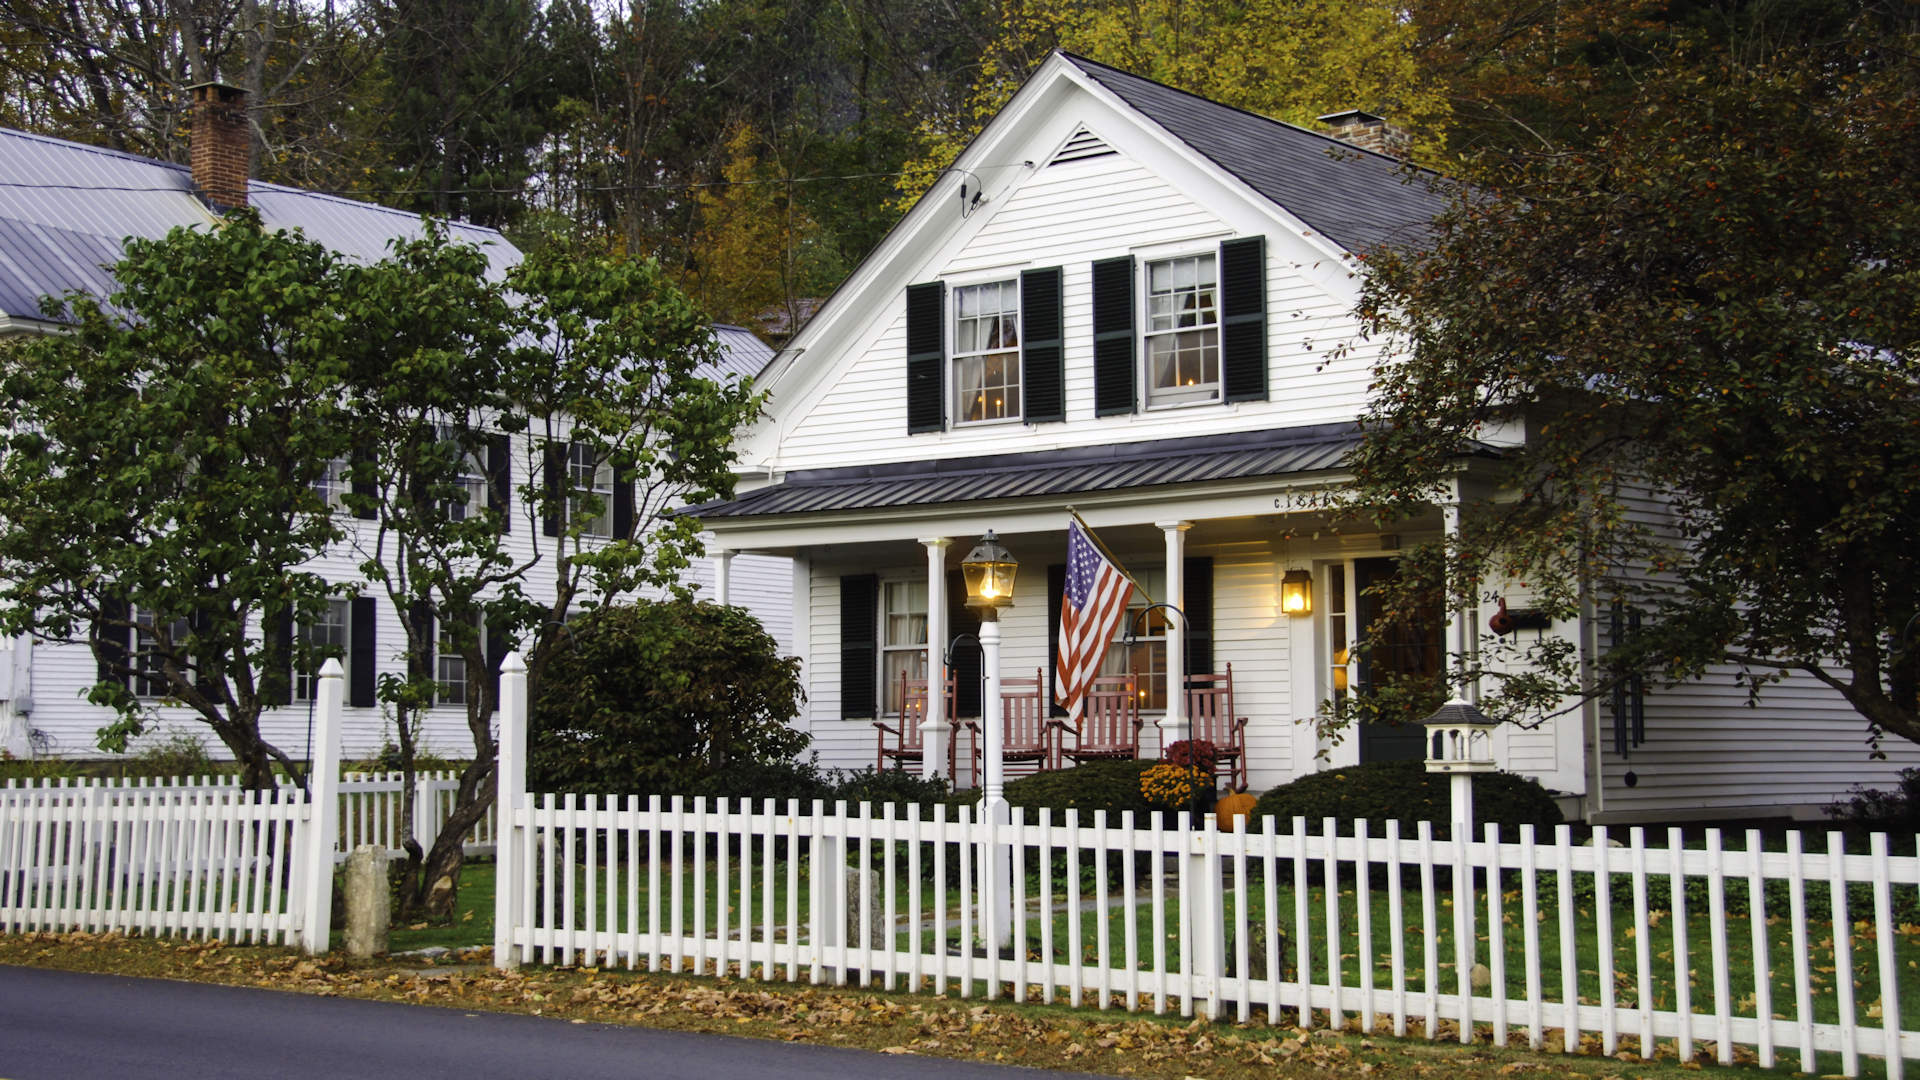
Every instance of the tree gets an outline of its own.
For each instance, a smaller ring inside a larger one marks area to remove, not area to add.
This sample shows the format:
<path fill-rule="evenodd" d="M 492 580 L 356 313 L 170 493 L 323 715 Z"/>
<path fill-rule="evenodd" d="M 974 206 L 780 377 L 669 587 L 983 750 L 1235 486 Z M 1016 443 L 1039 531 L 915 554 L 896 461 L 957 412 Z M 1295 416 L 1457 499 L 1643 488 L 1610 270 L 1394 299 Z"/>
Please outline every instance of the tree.
<path fill-rule="evenodd" d="M 1730 663 L 1753 694 L 1795 671 L 1833 687 L 1879 732 L 1920 739 L 1920 565 L 1911 540 L 1920 530 L 1919 308 L 1913 303 L 1920 256 L 1920 75 L 1911 30 L 1860 23 L 1835 47 L 1787 51 L 1758 65 L 1679 52 L 1643 84 L 1626 115 L 1590 115 L 1578 148 L 1525 152 L 1492 163 L 1423 250 L 1375 252 L 1369 259 L 1363 310 L 1369 333 L 1389 337 L 1396 358 L 1379 368 L 1354 490 L 1336 505 L 1376 520 L 1400 520 L 1445 498 L 1469 444 L 1524 424 L 1525 444 L 1499 449 L 1490 490 L 1468 490 L 1460 542 L 1415 554 L 1433 569 L 1445 566 L 1454 604 L 1521 582 L 1550 613 L 1570 618 L 1583 606 L 1638 610 L 1641 626 L 1606 655 L 1598 694 L 1639 673 L 1676 683 Z M 1479 670 L 1496 688 L 1488 709 L 1517 720 L 1548 714 L 1582 691 L 1577 654 L 1551 637 Z M 1403 604 L 1421 574 L 1401 574 Z"/>
<path fill-rule="evenodd" d="M 457 894 L 463 839 L 494 799 L 493 675 L 509 640 L 526 647 L 534 690 L 572 615 L 639 590 L 671 591 L 699 545 L 697 525 L 674 509 L 732 493 L 732 432 L 754 414 L 759 400 L 738 382 L 711 376 L 718 349 L 709 324 L 653 261 L 572 257 L 555 250 L 535 253 L 493 283 L 484 253 L 432 231 L 358 277 L 347 309 L 376 345 L 354 368 L 345 389 L 355 428 L 352 505 L 373 516 L 376 527 L 358 534 L 368 586 L 383 592 L 406 632 L 406 675 L 386 678 L 378 692 L 394 709 L 402 769 L 411 787 L 420 715 L 443 690 L 433 658 L 455 655 L 468 676 L 462 697 L 474 750 L 445 822 L 430 849 L 411 836 L 402 908 L 444 917 Z M 516 492 L 488 464 L 491 456 L 509 453 L 514 435 L 525 453 Z M 520 507 L 520 521 L 507 521 L 504 506 Z"/>
<path fill-rule="evenodd" d="M 357 342 L 338 300 L 350 271 L 318 244 L 262 228 L 257 216 L 241 212 L 211 231 L 176 230 L 160 241 L 132 240 L 114 272 L 119 289 L 105 301 L 80 295 L 46 303 L 48 317 L 70 319 L 70 332 L 29 339 L 0 349 L 0 427 L 7 432 L 0 472 L 0 633 L 91 644 L 100 672 L 91 700 L 114 708 L 118 719 L 99 733 L 102 749 L 120 750 L 149 723 L 152 698 L 171 700 L 190 708 L 235 756 L 248 787 L 271 790 L 274 761 L 298 776 L 295 761 L 260 735 L 260 710 L 287 698 L 283 661 L 265 628 L 316 615 L 329 586 L 307 563 L 342 535 L 314 486 L 329 459 L 346 455 L 349 436 L 339 392 Z"/>
<path fill-rule="evenodd" d="M 743 766 L 786 762 L 805 749 L 809 737 L 789 726 L 803 702 L 798 659 L 780 656 L 777 644 L 744 609 L 680 600 L 601 607 L 557 635 L 545 679 L 533 699 L 529 745 L 530 784 L 539 789 L 644 794 L 674 794 L 699 790 L 709 778 Z"/>
<path fill-rule="evenodd" d="M 908 204 L 927 188 L 1009 98 L 1031 71 L 1056 47 L 1239 108 L 1311 127 L 1317 116 L 1351 107 L 1380 113 L 1414 134 L 1414 154 L 1431 157 L 1442 144 L 1450 117 L 1446 94 L 1414 63 L 1414 28 L 1400 5 L 1367 0 L 1355 3 L 1212 0 L 1156 0 L 1123 6 L 1076 0 L 1028 0 L 1005 7 L 999 36 L 985 51 L 969 102 L 958 114 L 935 118 L 922 126 L 922 153 L 908 164 L 898 186 Z"/>

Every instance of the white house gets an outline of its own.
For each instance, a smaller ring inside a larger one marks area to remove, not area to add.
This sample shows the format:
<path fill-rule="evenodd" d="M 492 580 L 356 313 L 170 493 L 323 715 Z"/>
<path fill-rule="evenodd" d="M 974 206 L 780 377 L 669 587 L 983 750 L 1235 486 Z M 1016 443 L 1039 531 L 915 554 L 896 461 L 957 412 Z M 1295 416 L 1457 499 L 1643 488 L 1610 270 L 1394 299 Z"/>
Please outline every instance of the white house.
<path fill-rule="evenodd" d="M 57 330 L 41 318 L 40 298 L 77 290 L 105 296 L 113 287 L 108 268 L 118 260 L 126 237 L 159 238 L 175 227 L 210 227 L 218 218 L 203 197 L 216 192 L 222 205 L 250 203 L 270 226 L 298 230 L 351 259 L 378 260 L 395 238 L 419 236 L 422 222 L 406 212 L 248 179 L 218 172 L 216 154 L 194 153 L 194 169 L 0 128 L 0 337 Z M 109 720 L 109 711 L 83 700 L 97 676 L 95 656 L 85 643 L 54 644 L 22 638 L 0 643 L 0 747 L 17 756 L 95 754 L 95 732 Z M 344 649 L 349 685 L 344 744 L 349 755 L 373 752 L 391 737 L 372 692 L 379 672 L 400 671 L 404 634 L 389 604 L 370 597 L 337 600 L 327 620 L 301 631 Z M 731 561 L 728 600 L 752 610 L 784 649 L 791 638 L 790 571 L 783 558 L 743 557 Z M 297 757 L 306 756 L 310 680 L 295 674 L 293 702 L 269 711 L 262 723 L 266 739 Z M 463 705 L 449 701 L 434 707 L 423 736 L 425 749 L 452 757 L 472 752 Z M 715 327 L 725 351 L 718 373 L 749 377 L 768 361 L 772 351 L 745 329 Z M 487 466 L 496 476 L 492 489 L 512 491 L 527 483 L 530 456 L 523 436 L 496 435 Z M 341 511 L 351 538 L 319 561 L 325 575 L 343 584 L 354 582 L 372 525 Z M 521 258 L 512 244 L 494 230 L 450 222 L 452 237 L 484 248 L 497 275 Z M 540 541 L 538 523 L 510 505 L 506 510 L 515 557 L 524 560 Z M 174 730 L 206 732 L 188 711 L 156 704 L 155 738 Z M 607 470 L 587 467 L 593 478 L 574 477 L 576 483 L 602 484 L 614 518 L 623 504 Z M 456 656 L 438 659 L 438 676 L 452 686 L 467 678 Z M 715 595 L 710 563 L 698 560 L 690 576 L 704 596 Z M 551 557 L 535 568 L 528 595 L 552 590 Z M 244 142 L 226 161 L 246 161 Z M 207 130 L 195 127 L 196 152 Z M 218 741 L 207 737 L 209 750 L 220 753 Z"/>
<path fill-rule="evenodd" d="M 1256 791 L 1331 764 L 1419 754 L 1418 731 L 1381 726 L 1329 743 L 1311 723 L 1325 699 L 1365 688 L 1381 666 L 1434 671 L 1446 653 L 1482 641 L 1491 610 L 1433 617 L 1363 667 L 1346 648 L 1374 616 L 1366 585 L 1395 571 L 1398 548 L 1447 528 L 1442 506 L 1396 535 L 1338 530 L 1298 502 L 1299 492 L 1341 483 L 1380 348 L 1357 333 L 1358 254 L 1375 245 L 1418 240 L 1443 199 L 1388 156 L 1218 104 L 1071 55 L 1054 54 L 759 378 L 771 410 L 744 438 L 742 494 L 700 512 L 725 551 L 792 558 L 795 642 L 805 662 L 809 730 L 826 763 L 853 766 L 875 762 L 875 719 L 898 714 L 900 673 L 923 676 L 928 655 L 969 629 L 954 570 L 977 536 L 992 528 L 1023 565 L 1013 607 L 1002 618 L 1007 676 L 1051 672 L 1069 507 L 1090 523 L 1156 600 L 1184 610 L 1189 632 L 1168 636 L 1158 617 L 1137 620 L 1145 645 L 1108 652 L 1109 670 L 1139 672 L 1147 702 L 1147 755 L 1168 715 L 1167 671 L 1232 672 Z M 1536 729 L 1501 728 L 1497 760 L 1563 794 L 1570 810 L 1600 822 L 1811 811 L 1860 782 L 1878 782 L 1920 757 L 1903 743 L 1887 763 L 1867 760 L 1862 721 L 1831 692 L 1790 679 L 1753 710 L 1731 680 L 1709 680 L 1619 706 L 1595 699 Z M 1587 657 L 1604 651 L 1606 612 L 1532 632 L 1570 635 Z M 1291 570 L 1311 575 L 1311 614 L 1283 614 L 1280 583 Z M 1364 133 L 1376 119 L 1347 113 L 1339 121 Z"/>

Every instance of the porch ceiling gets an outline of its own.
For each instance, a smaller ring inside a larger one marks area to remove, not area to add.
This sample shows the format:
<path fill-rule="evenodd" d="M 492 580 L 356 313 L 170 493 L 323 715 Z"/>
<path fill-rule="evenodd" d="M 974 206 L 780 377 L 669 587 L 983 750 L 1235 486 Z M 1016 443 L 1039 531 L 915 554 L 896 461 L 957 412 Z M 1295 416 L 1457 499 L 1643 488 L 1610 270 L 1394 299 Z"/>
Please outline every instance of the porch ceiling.
<path fill-rule="evenodd" d="M 1337 424 L 1001 455 L 791 472 L 782 482 L 746 493 L 732 500 L 689 509 L 704 520 L 782 518 L 790 515 L 896 509 L 1007 500 L 1039 499 L 1336 470 L 1362 436 L 1355 424 Z"/>

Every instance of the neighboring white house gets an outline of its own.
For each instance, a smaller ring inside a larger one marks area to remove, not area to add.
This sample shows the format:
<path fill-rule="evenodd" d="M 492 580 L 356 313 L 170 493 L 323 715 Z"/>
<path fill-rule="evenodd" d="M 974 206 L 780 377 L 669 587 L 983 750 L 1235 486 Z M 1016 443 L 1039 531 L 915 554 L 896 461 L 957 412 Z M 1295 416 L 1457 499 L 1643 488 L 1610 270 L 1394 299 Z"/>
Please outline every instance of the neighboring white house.
<path fill-rule="evenodd" d="M 113 288 L 108 268 L 120 258 L 124 237 L 159 238 L 175 227 L 209 227 L 218 219 L 201 196 L 223 178 L 197 177 L 186 167 L 0 128 L 0 335 L 47 332 L 39 307 L 41 297 L 79 291 L 105 296 Z M 95 732 L 109 720 L 109 710 L 86 703 L 83 694 L 98 678 L 95 657 L 87 644 L 52 644 L 23 638 L 0 642 L 0 748 L 15 755 L 95 755 Z M 272 184 L 248 183 L 243 171 L 237 179 L 239 200 L 251 204 L 270 226 L 296 230 L 346 256 L 367 261 L 384 257 L 392 240 L 421 234 L 417 215 Z M 303 631 L 345 650 L 350 694 L 345 724 L 346 754 L 375 752 L 390 736 L 372 692 L 377 673 L 403 670 L 397 654 L 405 637 L 389 603 L 371 597 L 338 601 L 326 622 Z M 745 557 L 731 561 L 730 602 L 751 609 L 786 651 L 791 643 L 790 569 L 783 558 Z M 309 680 L 296 673 L 293 702 L 267 712 L 262 725 L 267 739 L 298 758 L 306 754 Z M 425 748 L 452 757 L 471 752 L 463 704 L 436 705 L 425 727 Z M 772 352 L 745 329 L 715 327 L 725 351 L 716 373 L 752 377 Z M 529 482 L 530 455 L 523 436 L 498 436 L 487 466 L 510 492 Z M 318 562 L 325 575 L 343 584 L 357 581 L 358 539 L 373 528 L 341 511 L 353 537 Z M 521 254 L 496 231 L 452 222 L 453 238 L 483 247 L 498 275 L 519 260 Z M 522 508 L 506 509 L 516 559 L 531 555 L 540 529 Z M 206 733 L 189 711 L 157 705 L 156 738 L 173 729 Z M 697 559 L 689 575 L 704 597 L 714 597 L 713 563 Z M 552 588 L 551 556 L 534 570 L 527 592 L 536 597 Z M 451 686 L 467 677 L 456 657 L 438 660 L 438 675 Z M 622 500 L 606 478 L 606 496 L 617 518 Z"/>
<path fill-rule="evenodd" d="M 1450 620 L 1441 612 L 1363 667 L 1345 649 L 1374 615 L 1365 586 L 1396 568 L 1396 550 L 1446 527 L 1441 507 L 1393 535 L 1339 530 L 1295 501 L 1300 491 L 1340 484 L 1380 349 L 1357 332 L 1358 252 L 1420 238 L 1444 199 L 1393 159 L 1071 56 L 1054 54 L 759 378 L 770 412 L 744 436 L 742 495 L 700 511 L 721 548 L 794 559 L 794 620 L 810 703 L 805 724 L 826 764 L 853 766 L 875 761 L 874 717 L 898 713 L 898 673 L 923 674 L 927 650 L 968 629 L 954 570 L 977 536 L 993 528 L 1023 566 L 1013 608 L 1002 617 L 1007 676 L 1051 670 L 1069 506 L 1079 511 L 1153 596 L 1188 613 L 1186 639 L 1144 618 L 1145 646 L 1109 652 L 1109 669 L 1142 671 L 1150 701 L 1147 754 L 1164 719 L 1168 671 L 1233 672 L 1256 790 L 1333 764 L 1419 754 L 1419 734 L 1404 728 L 1369 728 L 1329 745 L 1310 722 L 1326 698 L 1364 689 L 1381 665 L 1434 671 L 1453 632 L 1464 648 L 1486 639 L 1488 609 Z M 1536 777 L 1590 820 L 1648 820 L 1808 810 L 1920 758 L 1905 742 L 1888 746 L 1894 761 L 1869 761 L 1862 722 L 1836 695 L 1801 679 L 1771 689 L 1757 710 L 1729 679 L 1709 680 L 1646 697 L 1636 726 L 1632 707 L 1591 700 L 1538 729 L 1501 728 L 1496 754 L 1505 767 Z M 1569 635 L 1590 658 L 1606 646 L 1606 612 L 1536 632 Z M 1312 574 L 1312 614 L 1282 614 L 1279 585 L 1289 570 Z M 1366 132 L 1377 119 L 1344 113 L 1343 125 Z"/>

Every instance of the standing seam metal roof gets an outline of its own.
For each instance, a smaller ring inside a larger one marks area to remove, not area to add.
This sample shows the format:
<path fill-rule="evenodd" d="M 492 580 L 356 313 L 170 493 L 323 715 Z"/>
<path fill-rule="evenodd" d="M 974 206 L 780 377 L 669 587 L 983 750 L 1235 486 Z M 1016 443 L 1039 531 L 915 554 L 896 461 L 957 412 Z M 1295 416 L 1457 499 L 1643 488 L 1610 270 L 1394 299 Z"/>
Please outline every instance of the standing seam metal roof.
<path fill-rule="evenodd" d="M 989 459 L 944 459 L 895 465 L 794 472 L 782 483 L 687 511 L 705 519 L 764 517 L 830 511 L 852 511 L 1066 495 L 1322 471 L 1338 468 L 1362 436 L 1356 425 L 1340 424 L 1229 436 L 1210 436 L 1007 455 Z"/>

